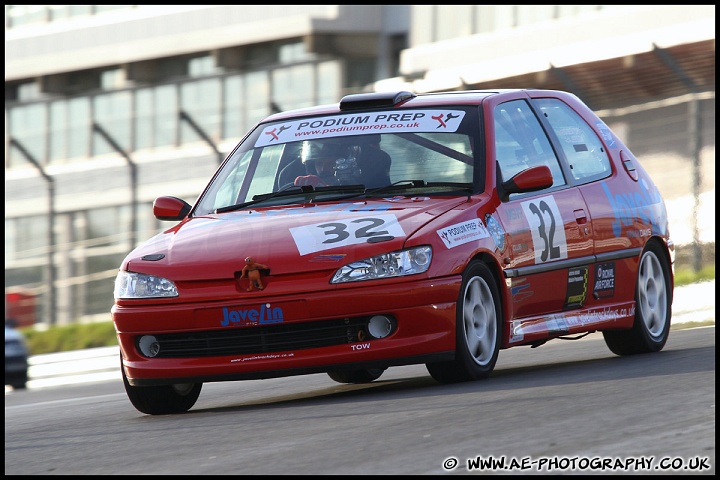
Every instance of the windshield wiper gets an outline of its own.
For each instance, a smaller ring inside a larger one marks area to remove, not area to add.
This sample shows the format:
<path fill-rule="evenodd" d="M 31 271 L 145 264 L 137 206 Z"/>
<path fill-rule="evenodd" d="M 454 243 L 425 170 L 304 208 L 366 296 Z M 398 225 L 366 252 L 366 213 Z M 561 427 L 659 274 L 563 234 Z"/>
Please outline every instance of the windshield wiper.
<path fill-rule="evenodd" d="M 411 189 L 436 189 L 440 187 L 451 187 L 455 190 L 468 191 L 472 189 L 472 185 L 467 183 L 449 182 L 428 182 L 416 179 L 396 181 L 390 185 L 368 189 L 362 184 L 350 185 L 335 185 L 314 187 L 310 185 L 297 186 L 291 185 L 275 192 L 255 195 L 250 201 L 228 206 L 217 208 L 214 213 L 224 213 L 241 209 L 277 198 L 301 195 L 307 200 L 317 195 L 340 193 L 345 195 L 322 200 L 327 201 L 357 197 L 364 195 L 375 195 L 398 191 L 403 191 Z"/>
<path fill-rule="evenodd" d="M 442 187 L 450 187 L 454 190 L 458 190 L 465 191 L 472 190 L 472 185 L 468 183 L 452 182 L 427 182 L 424 180 L 411 179 L 413 180 L 403 180 L 395 182 L 390 185 L 366 190 L 366 194 L 371 195 L 384 194 L 390 192 L 401 191 L 413 189 L 424 189 L 433 190 Z"/>
<path fill-rule="evenodd" d="M 250 201 L 228 206 L 220 207 L 215 210 L 215 213 L 223 213 L 240 209 L 274 198 L 302 194 L 311 192 L 315 189 L 310 185 L 306 186 L 300 186 L 290 185 L 275 192 L 264 194 L 254 195 Z"/>
<path fill-rule="evenodd" d="M 361 193 L 365 192 L 365 185 L 337 185 L 312 187 L 312 185 L 305 185 L 299 186 L 291 185 L 278 191 L 269 193 L 254 195 L 251 201 L 241 203 L 229 206 L 217 208 L 214 213 L 224 213 L 245 208 L 260 203 L 273 199 L 288 196 L 303 195 L 304 198 L 308 199 L 313 195 L 317 195 L 329 193 Z"/>

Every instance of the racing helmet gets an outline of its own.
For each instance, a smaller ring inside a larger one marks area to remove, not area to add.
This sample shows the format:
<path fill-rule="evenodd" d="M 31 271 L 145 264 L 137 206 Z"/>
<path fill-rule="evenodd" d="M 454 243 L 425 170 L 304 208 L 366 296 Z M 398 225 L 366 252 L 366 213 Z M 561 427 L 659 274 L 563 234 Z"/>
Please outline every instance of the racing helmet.
<path fill-rule="evenodd" d="M 316 161 L 330 157 L 337 158 L 344 157 L 345 155 L 344 149 L 342 143 L 338 141 L 320 140 L 307 140 L 302 142 L 301 153 L 301 162 L 308 168 L 313 168 Z"/>
<path fill-rule="evenodd" d="M 352 183 L 357 183 L 357 178 L 360 174 L 357 158 L 360 152 L 360 147 L 353 138 L 340 138 L 309 140 L 303 141 L 301 149 L 301 159 L 308 175 L 317 175 L 328 179 L 333 175 L 335 183 L 347 184 Z M 333 172 L 326 170 L 321 171 L 316 167 L 319 161 L 331 163 Z"/>

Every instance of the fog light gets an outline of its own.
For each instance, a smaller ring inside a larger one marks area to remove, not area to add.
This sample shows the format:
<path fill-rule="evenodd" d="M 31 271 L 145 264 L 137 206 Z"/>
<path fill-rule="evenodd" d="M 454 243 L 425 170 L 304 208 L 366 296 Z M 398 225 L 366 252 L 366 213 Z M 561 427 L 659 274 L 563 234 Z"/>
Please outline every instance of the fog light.
<path fill-rule="evenodd" d="M 142 354 L 150 358 L 154 357 L 158 354 L 160 350 L 160 346 L 155 337 L 151 335 L 146 335 L 141 337 L 138 343 L 139 348 Z"/>
<path fill-rule="evenodd" d="M 373 337 L 377 339 L 384 338 L 388 336 L 393 330 L 394 326 L 394 322 L 388 317 L 384 315 L 374 315 L 368 322 L 367 329 L 369 334 Z"/>

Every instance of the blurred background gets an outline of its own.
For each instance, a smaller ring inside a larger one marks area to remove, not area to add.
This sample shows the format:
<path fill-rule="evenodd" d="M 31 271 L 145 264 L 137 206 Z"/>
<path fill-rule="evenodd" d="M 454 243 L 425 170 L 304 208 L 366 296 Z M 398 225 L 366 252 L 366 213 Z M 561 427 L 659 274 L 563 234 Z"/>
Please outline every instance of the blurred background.
<path fill-rule="evenodd" d="M 419 92 L 495 88 L 538 88 L 570 91 L 580 97 L 619 135 L 653 177 L 668 203 L 672 238 L 688 252 L 687 261 L 697 270 L 710 259 L 714 264 L 715 187 L 715 6 L 507 5 L 213 5 L 5 5 L 5 314 L 26 327 L 110 321 L 114 278 L 124 256 L 139 243 L 172 225 L 154 219 L 151 204 L 157 196 L 172 195 L 193 203 L 224 157 L 257 121 L 276 111 L 336 102 L 349 93 L 405 89 Z"/>

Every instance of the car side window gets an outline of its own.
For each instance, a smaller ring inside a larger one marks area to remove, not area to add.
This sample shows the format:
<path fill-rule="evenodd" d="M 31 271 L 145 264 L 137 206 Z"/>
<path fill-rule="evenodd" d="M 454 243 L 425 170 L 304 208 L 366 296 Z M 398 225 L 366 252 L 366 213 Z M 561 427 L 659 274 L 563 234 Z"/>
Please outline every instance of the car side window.
<path fill-rule="evenodd" d="M 544 130 L 529 106 L 524 100 L 515 100 L 498 105 L 494 110 L 495 138 L 495 147 L 496 157 L 503 182 L 508 180 L 518 173 L 528 168 L 543 165 L 548 166 L 553 174 L 553 187 L 566 184 L 558 159 Z"/>
<path fill-rule="evenodd" d="M 609 157 L 601 141 L 595 132 L 586 122 L 583 118 L 562 101 L 555 99 L 536 99 L 536 104 L 543 113 L 560 141 L 561 146 L 569 164 L 574 179 L 582 183 L 608 177 L 611 173 L 611 169 Z"/>

